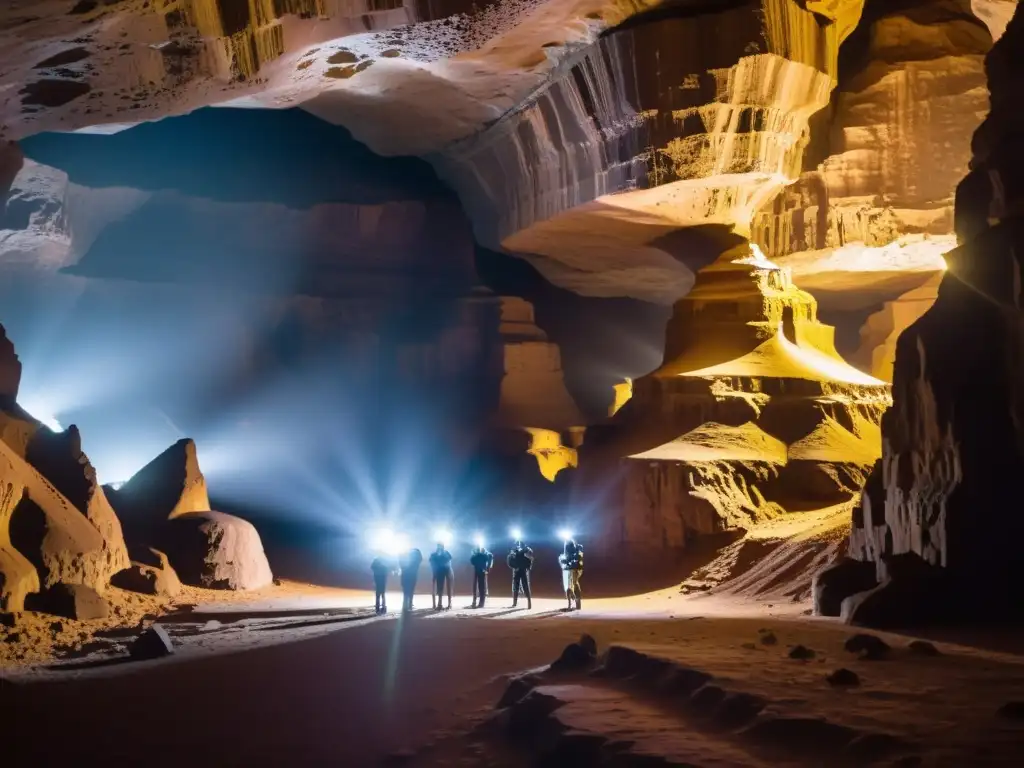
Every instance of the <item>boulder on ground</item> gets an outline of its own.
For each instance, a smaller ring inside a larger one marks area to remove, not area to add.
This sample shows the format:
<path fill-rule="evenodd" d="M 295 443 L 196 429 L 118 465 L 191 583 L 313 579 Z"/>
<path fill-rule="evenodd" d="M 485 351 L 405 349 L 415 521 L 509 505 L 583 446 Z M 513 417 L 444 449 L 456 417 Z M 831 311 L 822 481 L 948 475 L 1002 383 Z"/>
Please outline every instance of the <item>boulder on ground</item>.
<path fill-rule="evenodd" d="M 163 553 L 155 553 L 162 561 L 162 567 L 156 567 L 133 561 L 130 566 L 114 575 L 111 580 L 111 585 L 129 591 L 169 598 L 175 598 L 180 594 L 182 586 L 179 578 Z"/>
<path fill-rule="evenodd" d="M 878 584 L 875 563 L 845 558 L 813 575 L 812 582 L 813 606 L 815 615 L 840 617 L 843 600 L 855 594 L 872 589 Z"/>
<path fill-rule="evenodd" d="M 64 584 L 62 582 L 29 597 L 25 606 L 30 610 L 78 620 L 94 620 L 108 618 L 110 607 L 106 600 L 92 588 L 79 584 Z"/>
<path fill-rule="evenodd" d="M 131 658 L 137 660 L 146 660 L 160 658 L 174 653 L 173 645 L 166 631 L 159 624 L 154 624 L 139 635 L 132 643 L 129 650 Z"/>
<path fill-rule="evenodd" d="M 258 589 L 272 584 L 273 578 L 258 532 L 252 524 L 240 518 L 219 512 L 203 511 L 177 516 L 167 521 L 160 533 L 158 545 L 165 552 L 178 575 L 184 583 L 213 589 L 243 590 Z"/>

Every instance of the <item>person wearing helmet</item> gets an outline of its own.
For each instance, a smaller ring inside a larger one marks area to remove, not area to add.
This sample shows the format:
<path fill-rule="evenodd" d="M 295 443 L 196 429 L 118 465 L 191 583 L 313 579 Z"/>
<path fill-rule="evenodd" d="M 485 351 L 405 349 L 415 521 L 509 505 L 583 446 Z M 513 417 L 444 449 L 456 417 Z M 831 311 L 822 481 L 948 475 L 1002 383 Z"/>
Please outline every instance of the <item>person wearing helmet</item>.
<path fill-rule="evenodd" d="M 513 574 L 513 608 L 517 606 L 520 590 L 527 599 L 527 608 L 532 610 L 532 601 L 529 576 L 534 560 L 534 554 L 532 549 L 524 544 L 522 540 L 517 539 L 514 546 L 510 551 L 507 557 L 507 563 Z"/>
<path fill-rule="evenodd" d="M 413 601 L 419 570 L 423 560 L 423 555 L 419 549 L 413 547 L 400 558 L 401 582 L 403 593 L 403 612 L 413 611 Z"/>
<path fill-rule="evenodd" d="M 562 570 L 563 580 L 563 586 L 568 603 L 568 610 L 580 610 L 582 594 L 580 583 L 583 570 L 583 548 L 570 536 L 564 541 L 563 552 L 558 558 L 559 564 Z"/>
<path fill-rule="evenodd" d="M 471 556 L 470 561 L 474 571 L 473 596 L 472 608 L 483 608 L 485 604 L 485 599 L 488 593 L 488 574 L 493 565 L 493 554 L 486 549 L 482 542 L 478 542 Z"/>
<path fill-rule="evenodd" d="M 447 591 L 447 610 L 451 610 L 452 604 L 454 575 L 452 563 L 452 556 L 445 547 L 444 542 L 439 541 L 434 552 L 430 556 L 429 560 L 433 578 L 436 599 L 434 605 L 435 610 L 442 610 L 442 597 Z"/>

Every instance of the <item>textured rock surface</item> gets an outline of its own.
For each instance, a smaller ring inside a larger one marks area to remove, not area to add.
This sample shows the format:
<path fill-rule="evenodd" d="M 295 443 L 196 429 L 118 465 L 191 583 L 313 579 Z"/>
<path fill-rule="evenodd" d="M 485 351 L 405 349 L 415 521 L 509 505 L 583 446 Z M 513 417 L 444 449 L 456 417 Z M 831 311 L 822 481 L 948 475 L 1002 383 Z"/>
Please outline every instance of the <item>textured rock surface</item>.
<path fill-rule="evenodd" d="M 642 545 L 684 546 L 692 535 L 734 529 L 790 509 L 823 507 L 853 498 L 877 455 L 878 420 L 888 401 L 887 386 L 845 364 L 835 352 L 831 328 L 818 322 L 813 298 L 795 287 L 787 274 L 746 243 L 726 251 L 715 263 L 701 271 L 693 291 L 678 303 L 667 334 L 665 364 L 634 384 L 632 399 L 603 427 L 590 430 L 581 451 L 579 493 L 601 496 L 609 478 L 623 477 L 602 517 L 608 541 Z"/>
<path fill-rule="evenodd" d="M 814 138 L 825 158 L 756 217 L 754 236 L 770 258 L 793 269 L 794 279 L 817 297 L 823 310 L 846 312 L 845 323 L 864 323 L 880 302 L 899 302 L 899 297 L 919 287 L 928 274 L 943 270 L 942 254 L 956 245 L 953 230 L 953 193 L 970 160 L 970 137 L 989 109 L 983 62 L 992 36 L 963 1 L 926 2 L 867 2 L 860 28 L 849 39 L 840 60 L 841 77 L 830 122 L 824 112 Z M 899 311 L 888 316 L 899 323 L 883 336 L 874 333 L 869 321 L 860 336 L 878 341 L 875 348 L 847 349 L 853 363 L 877 376 L 886 372 L 885 358 L 891 358 L 890 341 L 915 318 L 913 312 Z"/>
<path fill-rule="evenodd" d="M 13 404 L 17 397 L 21 376 L 21 363 L 15 351 L 13 342 L 7 338 L 4 328 L 0 324 L 0 404 L 7 406 Z"/>
<path fill-rule="evenodd" d="M 170 598 L 175 598 L 180 594 L 182 585 L 179 578 L 163 553 L 158 553 L 161 560 L 161 567 L 156 567 L 140 563 L 132 563 L 125 569 L 115 574 L 111 580 L 111 585 L 123 589 L 144 594 L 148 594 Z"/>
<path fill-rule="evenodd" d="M 270 585 L 274 580 L 258 533 L 252 524 L 240 518 L 217 512 L 206 511 L 188 513 L 170 518 L 159 535 L 159 543 L 165 550 L 181 580 L 189 584 L 214 589 L 244 590 L 257 589 Z"/>
<path fill-rule="evenodd" d="M 864 0 L 808 4 L 794 0 L 766 0 L 717 6 L 649 0 L 498 0 L 480 5 L 444 0 L 366 7 L 305 2 L 237 10 L 209 0 L 193 0 L 176 7 L 128 3 L 71 15 L 60 0 L 26 5 L 20 0 L 0 15 L 4 97 L 0 102 L 0 122 L 17 139 L 44 130 L 91 127 L 108 131 L 211 104 L 272 107 L 301 106 L 327 121 L 344 126 L 378 153 L 428 155 L 460 194 L 483 243 L 529 253 L 541 271 L 567 287 L 592 295 L 633 295 L 671 304 L 692 282 L 692 269 L 704 262 L 672 232 L 680 226 L 711 223 L 747 227 L 754 210 L 800 172 L 809 115 L 829 102 L 840 42 L 855 27 Z M 602 266 L 620 271 L 612 280 Z"/>
<path fill-rule="evenodd" d="M 1018 11 L 985 63 L 992 93 L 992 112 L 974 136 L 972 171 L 957 190 L 956 226 L 961 245 L 947 256 L 949 267 L 932 308 L 905 331 L 898 341 L 893 386 L 893 406 L 882 419 L 883 453 L 854 518 L 849 550 L 853 557 L 875 563 L 882 585 L 868 596 L 850 597 L 849 618 L 867 623 L 890 623 L 901 614 L 917 621 L 961 619 L 1019 619 L 1024 578 L 1017 564 L 1017 547 L 1024 533 L 1024 521 L 1015 511 L 1022 457 L 1020 382 L 1024 345 L 1021 335 L 1021 245 L 1024 241 L 1019 149 L 1024 130 L 1017 103 L 1024 78 L 1018 47 L 1024 42 L 1024 14 Z"/>
<path fill-rule="evenodd" d="M 181 439 L 142 468 L 117 490 L 110 490 L 113 503 L 133 539 L 138 532 L 145 536 L 160 522 L 188 513 L 209 510 L 210 504 L 205 479 L 199 467 L 195 443 L 189 439 Z"/>
<path fill-rule="evenodd" d="M 120 523 L 96 477 L 96 471 L 82 450 L 81 437 L 76 426 L 72 425 L 63 432 L 55 433 L 48 429 L 38 429 L 27 445 L 25 458 L 53 487 L 77 508 L 99 532 L 102 538 L 106 570 L 111 574 L 129 566 L 128 555 Z"/>
<path fill-rule="evenodd" d="M 582 427 L 586 421 L 566 389 L 559 347 L 551 342 L 535 323 L 534 309 L 528 302 L 516 297 L 500 297 L 500 320 L 499 333 L 503 344 L 504 372 L 500 389 L 500 401 L 495 420 L 498 425 L 508 428 L 537 428 L 565 432 L 571 427 Z"/>

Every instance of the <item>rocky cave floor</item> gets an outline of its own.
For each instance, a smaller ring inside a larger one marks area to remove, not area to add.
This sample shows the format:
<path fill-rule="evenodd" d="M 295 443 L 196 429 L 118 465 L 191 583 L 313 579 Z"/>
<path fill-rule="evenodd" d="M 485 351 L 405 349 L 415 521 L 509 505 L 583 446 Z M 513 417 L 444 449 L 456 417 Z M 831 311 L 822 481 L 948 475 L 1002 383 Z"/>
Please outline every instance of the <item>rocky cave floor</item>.
<path fill-rule="evenodd" d="M 126 764 L 295 765 L 612 765 L 775 766 L 788 765 L 1014 765 L 1024 740 L 1024 646 L 1017 633 L 973 632 L 919 636 L 872 632 L 868 638 L 834 620 L 810 616 L 808 571 L 842 539 L 845 509 L 833 508 L 764 524 L 728 546 L 682 585 L 633 597 L 586 600 L 583 612 L 563 613 L 558 599 L 536 599 L 533 612 L 511 611 L 502 572 L 497 571 L 488 608 L 472 612 L 467 595 L 457 595 L 452 613 L 434 614 L 424 594 L 408 618 L 372 615 L 370 593 L 284 581 L 260 591 L 228 593 L 187 588 L 172 602 L 111 589 L 112 618 L 101 622 L 50 621 L 43 614 L 22 614 L 15 626 L 0 628 L 0 717 L 12 734 L 45 727 L 61 738 L 18 740 L 11 765 L 50 765 L 88 753 Z M 136 634 L 155 622 L 166 630 L 175 652 L 158 660 L 131 660 L 127 651 Z"/>

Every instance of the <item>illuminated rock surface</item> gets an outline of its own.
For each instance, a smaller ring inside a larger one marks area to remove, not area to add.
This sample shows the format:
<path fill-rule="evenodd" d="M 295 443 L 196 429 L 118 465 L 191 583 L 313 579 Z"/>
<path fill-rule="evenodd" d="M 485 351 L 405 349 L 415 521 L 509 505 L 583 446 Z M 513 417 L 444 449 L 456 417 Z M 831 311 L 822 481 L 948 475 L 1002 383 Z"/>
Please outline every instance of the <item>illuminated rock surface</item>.
<path fill-rule="evenodd" d="M 868 2 L 859 29 L 851 36 L 840 57 L 841 78 L 830 121 L 824 112 L 814 140 L 825 158 L 756 217 L 755 238 L 778 265 L 792 267 L 795 280 L 818 299 L 823 312 L 835 313 L 837 322 L 863 324 L 880 303 L 893 301 L 918 288 L 944 265 L 941 255 L 956 245 L 953 230 L 953 192 L 970 159 L 970 137 L 989 109 L 982 59 L 991 46 L 991 34 L 963 3 L 950 0 L 943 2 Z M 873 358 L 888 356 L 885 337 L 864 326 L 860 339 L 877 338 L 880 348 L 855 351 L 852 342 L 844 350 L 862 370 L 885 375 L 886 366 L 872 367 Z M 911 312 L 891 315 L 898 323 L 915 319 Z M 907 325 L 899 324 L 891 329 L 896 336 Z"/>
<path fill-rule="evenodd" d="M 813 297 L 793 286 L 787 274 L 743 243 L 700 272 L 693 291 L 678 303 L 669 328 L 664 365 L 634 384 L 632 399 L 603 427 L 593 429 L 581 452 L 579 489 L 583 498 L 592 495 L 604 479 L 617 475 L 608 463 L 616 464 L 621 481 L 603 514 L 604 534 L 610 541 L 635 545 L 680 547 L 695 535 L 738 529 L 792 509 L 824 507 L 853 498 L 878 453 L 878 419 L 888 400 L 887 386 L 847 365 L 835 352 L 831 328 L 818 322 Z"/>
<path fill-rule="evenodd" d="M 901 335 L 897 344 L 892 406 L 882 420 L 883 450 L 854 517 L 849 553 L 857 559 L 874 563 L 880 586 L 871 592 L 850 596 L 842 605 L 843 618 L 864 624 L 887 625 L 936 621 L 1019 620 L 1022 580 L 1016 556 L 1024 522 L 1016 512 L 1016 480 L 1021 474 L 1020 333 L 1020 256 L 1023 234 L 1020 144 L 1024 132 L 1017 103 L 1024 78 L 1019 51 L 1024 38 L 1024 14 L 1018 12 L 985 62 L 992 94 L 992 111 L 974 137 L 972 171 L 956 191 L 956 226 L 961 245 L 947 256 L 949 266 L 933 306 Z"/>
<path fill-rule="evenodd" d="M 258 532 L 250 522 L 234 516 L 211 511 L 205 479 L 198 463 L 195 443 L 187 438 L 173 445 L 140 470 L 117 491 L 112 491 L 112 500 L 124 522 L 134 554 L 138 557 L 151 546 L 162 568 L 169 563 L 179 578 L 188 584 L 216 589 L 247 590 L 269 585 L 273 579 Z"/>
<path fill-rule="evenodd" d="M 526 254 L 546 277 L 574 291 L 595 296 L 629 295 L 671 305 L 691 284 L 693 271 L 715 257 L 673 233 L 680 227 L 711 224 L 748 229 L 752 213 L 800 172 L 810 114 L 826 105 L 836 77 L 839 44 L 857 25 L 863 0 L 808 5 L 794 0 L 768 0 L 715 7 L 648 0 L 504 0 L 479 6 L 458 0 L 384 5 L 384 9 L 304 3 L 271 8 L 192 0 L 170 6 L 123 4 L 71 14 L 66 3 L 50 0 L 30 7 L 19 1 L 4 10 L 0 35 L 6 97 L 0 104 L 0 124 L 16 139 L 47 130 L 112 130 L 213 104 L 273 108 L 300 106 L 328 122 L 344 126 L 377 153 L 428 155 L 462 199 L 482 243 Z"/>

